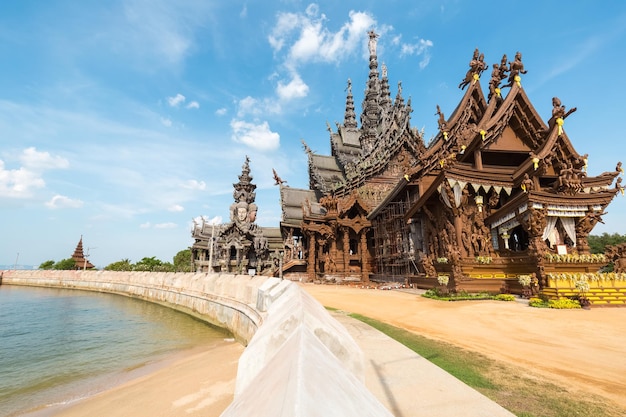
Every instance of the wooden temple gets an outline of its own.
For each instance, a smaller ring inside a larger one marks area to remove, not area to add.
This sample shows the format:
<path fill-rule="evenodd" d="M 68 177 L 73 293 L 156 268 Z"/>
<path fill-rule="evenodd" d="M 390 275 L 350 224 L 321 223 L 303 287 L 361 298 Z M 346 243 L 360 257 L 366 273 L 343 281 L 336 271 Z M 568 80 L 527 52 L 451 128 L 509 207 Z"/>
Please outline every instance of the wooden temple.
<path fill-rule="evenodd" d="M 578 154 L 566 133 L 566 120 L 576 109 L 567 109 L 555 96 L 552 113 L 545 123 L 533 106 L 523 87 L 524 66 L 519 51 L 511 62 L 506 55 L 494 65 L 484 93 L 482 76 L 487 67 L 483 55 L 475 50 L 466 74 L 459 86 L 465 94 L 448 118 L 437 105 L 438 133 L 427 146 L 421 133 L 410 125 L 411 100 L 404 101 L 400 82 L 392 100 L 386 66 L 379 73 L 376 49 L 377 34 L 369 32 L 369 74 L 358 124 L 350 79 L 348 83 L 344 121 L 334 129 L 329 126 L 331 155 L 319 155 L 303 143 L 309 164 L 309 189 L 291 188 L 275 174 L 280 189 L 282 212 L 281 230 L 285 248 L 285 276 L 302 280 L 378 282 L 391 281 L 416 284 L 425 288 L 436 286 L 436 276 L 447 275 L 451 290 L 521 291 L 518 276 L 530 276 L 535 290 L 547 288 L 549 274 L 559 269 L 548 255 L 577 257 L 575 269 L 581 272 L 596 272 L 606 263 L 604 259 L 590 257 L 587 238 L 616 194 L 622 191 L 620 162 L 614 170 L 592 177 L 587 174 L 588 155 Z"/>

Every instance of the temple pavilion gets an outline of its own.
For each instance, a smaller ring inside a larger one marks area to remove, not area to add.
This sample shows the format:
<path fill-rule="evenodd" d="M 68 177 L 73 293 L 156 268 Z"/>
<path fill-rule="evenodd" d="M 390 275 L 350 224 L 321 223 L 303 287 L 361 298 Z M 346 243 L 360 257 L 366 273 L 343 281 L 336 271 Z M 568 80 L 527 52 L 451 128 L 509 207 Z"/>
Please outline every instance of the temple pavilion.
<path fill-rule="evenodd" d="M 437 285 L 437 277 L 447 276 L 449 287 L 458 290 L 519 291 L 519 276 L 530 276 L 536 291 L 547 287 L 548 276 L 559 268 L 553 261 L 559 256 L 577 257 L 576 271 L 595 272 L 607 262 L 590 255 L 587 238 L 617 193 L 621 192 L 621 162 L 613 170 L 594 177 L 587 175 L 587 154 L 581 155 L 574 148 L 566 132 L 566 120 L 576 109 L 566 109 L 556 96 L 552 101 L 553 109 L 546 122 L 534 108 L 523 87 L 525 69 L 519 51 L 511 61 L 506 55 L 493 65 L 490 78 L 482 77 L 487 65 L 482 54 L 476 49 L 459 86 L 465 93 L 447 118 L 437 104 L 438 132 L 427 146 L 420 131 L 411 126 L 411 100 L 404 100 L 400 82 L 393 100 L 385 65 L 379 70 L 376 47 L 377 34 L 369 32 L 369 74 L 360 114 L 357 119 L 351 83 L 348 79 L 344 120 L 333 129 L 329 126 L 331 155 L 322 155 L 314 152 L 303 142 L 308 159 L 309 189 L 291 188 L 276 176 L 280 190 L 282 213 L 281 230 L 285 251 L 284 275 L 299 280 L 378 282 L 391 281 L 414 284 L 427 288 Z"/>
<path fill-rule="evenodd" d="M 281 260 L 280 256 L 282 243 L 280 235 L 280 230 L 276 227 L 272 228 L 262 227 L 256 224 L 256 217 L 258 208 L 255 202 L 256 194 L 256 186 L 251 175 L 250 159 L 246 157 L 238 183 L 233 183 L 233 202 L 230 207 L 230 221 L 222 224 L 210 224 L 203 219 L 199 222 L 194 221 L 192 232 L 193 244 L 191 248 L 194 271 L 203 272 L 224 272 L 246 274 L 263 274 L 272 275 L 279 270 Z"/>

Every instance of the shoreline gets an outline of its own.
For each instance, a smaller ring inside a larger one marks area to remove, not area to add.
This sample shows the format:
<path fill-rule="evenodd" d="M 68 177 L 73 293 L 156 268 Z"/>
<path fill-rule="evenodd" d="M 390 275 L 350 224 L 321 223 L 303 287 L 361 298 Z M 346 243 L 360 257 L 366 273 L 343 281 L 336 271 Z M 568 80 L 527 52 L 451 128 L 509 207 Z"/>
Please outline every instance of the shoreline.
<path fill-rule="evenodd" d="M 204 345 L 176 352 L 161 359 L 128 371 L 110 385 L 92 395 L 62 404 L 53 404 L 19 414 L 18 417 L 81 417 L 87 415 L 105 415 L 109 417 L 136 416 L 152 416 L 175 417 L 183 414 L 190 416 L 218 417 L 232 402 L 234 392 L 238 361 L 245 348 L 233 339 L 225 338 Z"/>

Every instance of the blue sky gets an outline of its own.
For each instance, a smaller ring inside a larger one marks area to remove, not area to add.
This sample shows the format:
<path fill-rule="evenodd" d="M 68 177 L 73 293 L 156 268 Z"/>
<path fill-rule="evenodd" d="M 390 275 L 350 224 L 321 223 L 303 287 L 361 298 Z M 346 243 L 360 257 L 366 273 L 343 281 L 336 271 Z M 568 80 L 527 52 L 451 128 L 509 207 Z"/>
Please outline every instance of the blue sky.
<path fill-rule="evenodd" d="M 565 130 L 579 153 L 589 153 L 589 175 L 613 170 L 618 160 L 626 160 L 624 84 L 626 29 L 626 2 L 615 0 L 593 4 L 587 1 L 499 2 L 443 1 L 246 1 L 176 0 L 44 1 L 2 1 L 0 13 L 0 265 L 33 264 L 70 257 L 81 235 L 92 262 L 100 268 L 125 257 L 134 262 L 151 255 L 165 261 L 191 245 L 190 230 L 193 217 L 227 221 L 233 188 L 247 154 L 250 158 L 251 173 L 257 186 L 258 224 L 277 227 L 280 219 L 279 194 L 272 178 L 272 167 L 290 186 L 308 188 L 307 160 L 300 141 L 304 140 L 315 152 L 330 153 L 326 122 L 343 121 L 347 78 L 351 78 L 358 112 L 368 73 L 366 32 L 373 27 L 379 35 L 378 58 L 387 65 L 393 97 L 401 80 L 404 98 L 413 100 L 412 126 L 423 129 L 427 140 L 437 132 L 436 104 L 449 116 L 464 93 L 458 88 L 475 48 L 479 48 L 489 65 L 520 50 L 527 72 L 521 83 L 545 122 L 550 117 L 552 96 L 558 96 L 566 107 L 579 109 L 565 121 Z M 626 233 L 626 199 L 618 195 L 594 233 Z"/>

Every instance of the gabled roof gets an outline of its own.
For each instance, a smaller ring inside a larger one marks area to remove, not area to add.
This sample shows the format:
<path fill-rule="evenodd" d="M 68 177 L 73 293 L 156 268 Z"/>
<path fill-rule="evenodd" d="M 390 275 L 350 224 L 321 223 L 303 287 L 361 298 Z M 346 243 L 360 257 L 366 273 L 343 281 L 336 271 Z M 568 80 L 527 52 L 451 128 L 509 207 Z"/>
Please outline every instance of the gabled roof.
<path fill-rule="evenodd" d="M 294 227 L 300 227 L 303 217 L 303 206 L 307 201 L 312 204 L 317 204 L 317 197 L 315 191 L 290 187 L 281 185 L 280 190 L 280 194 L 282 210 L 282 219 L 281 224 Z"/>

